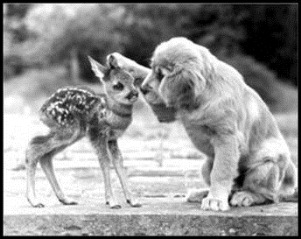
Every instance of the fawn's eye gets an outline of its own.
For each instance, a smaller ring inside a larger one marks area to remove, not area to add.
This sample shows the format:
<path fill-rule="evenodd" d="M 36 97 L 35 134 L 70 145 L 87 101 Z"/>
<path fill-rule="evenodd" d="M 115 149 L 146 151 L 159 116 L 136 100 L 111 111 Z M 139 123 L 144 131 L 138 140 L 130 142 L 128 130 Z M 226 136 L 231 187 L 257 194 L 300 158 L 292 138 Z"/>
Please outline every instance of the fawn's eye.
<path fill-rule="evenodd" d="M 115 90 L 119 90 L 120 91 L 124 89 L 124 85 L 122 83 L 118 82 L 117 84 L 113 85 L 113 89 Z"/>

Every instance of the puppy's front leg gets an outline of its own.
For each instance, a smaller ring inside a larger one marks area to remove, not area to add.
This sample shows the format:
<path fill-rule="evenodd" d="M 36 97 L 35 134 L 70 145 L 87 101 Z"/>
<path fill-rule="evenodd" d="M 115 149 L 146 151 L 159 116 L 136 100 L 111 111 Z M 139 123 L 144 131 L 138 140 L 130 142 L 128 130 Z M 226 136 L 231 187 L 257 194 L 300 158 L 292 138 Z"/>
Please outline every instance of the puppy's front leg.
<path fill-rule="evenodd" d="M 130 72 L 134 77 L 136 79 L 138 78 L 145 79 L 147 75 L 151 72 L 151 69 L 148 68 L 143 66 L 132 60 L 124 56 L 117 52 L 115 52 L 107 56 L 107 61 L 110 61 L 121 68 L 126 70 Z"/>
<path fill-rule="evenodd" d="M 229 210 L 228 198 L 232 187 L 233 181 L 237 174 L 239 156 L 238 143 L 237 138 L 232 134 L 224 135 L 213 138 L 212 143 L 214 147 L 215 156 L 212 170 L 210 175 L 210 179 L 211 183 L 209 193 L 207 197 L 203 199 L 201 207 L 202 209 L 207 210 L 222 211 Z"/>

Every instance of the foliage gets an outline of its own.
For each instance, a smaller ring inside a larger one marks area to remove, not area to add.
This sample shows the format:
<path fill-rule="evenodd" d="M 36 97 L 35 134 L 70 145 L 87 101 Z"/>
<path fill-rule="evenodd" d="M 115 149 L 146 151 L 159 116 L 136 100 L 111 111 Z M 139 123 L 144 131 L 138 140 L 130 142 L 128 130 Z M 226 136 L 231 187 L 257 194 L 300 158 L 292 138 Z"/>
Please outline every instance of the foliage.
<path fill-rule="evenodd" d="M 281 96 L 282 93 L 277 84 L 278 80 L 274 72 L 270 70 L 265 66 L 257 61 L 253 58 L 249 56 L 237 54 L 237 55 L 230 57 L 222 57 L 221 59 L 233 66 L 242 74 L 246 83 L 251 87 L 256 90 L 261 97 L 262 97 L 265 102 L 272 106 L 275 105 Z"/>
<path fill-rule="evenodd" d="M 107 53 L 118 51 L 144 65 L 148 65 L 148 60 L 157 44 L 174 36 L 185 36 L 197 43 L 207 46 L 215 54 L 228 60 L 246 76 L 246 81 L 270 102 L 277 98 L 275 93 L 269 90 L 277 79 L 297 84 L 297 54 L 296 50 L 297 42 L 297 4 L 259 4 L 214 4 L 204 3 L 142 4 L 136 3 L 110 4 L 7 4 L 4 28 L 4 70 L 6 78 L 21 72 L 24 68 L 40 66 L 45 67 L 56 65 L 61 65 L 69 69 L 73 63 L 78 64 L 81 76 L 85 81 L 95 82 L 86 56 L 90 55 L 103 63 Z"/>
<path fill-rule="evenodd" d="M 263 63 L 268 67 L 275 70 L 278 76 L 296 85 L 297 85 L 297 8 L 297 4 L 288 4 L 268 5 L 262 4 L 258 5 L 243 5 L 234 7 L 239 11 L 243 11 L 246 13 L 246 17 L 243 22 L 244 27 L 246 32 L 244 41 L 240 44 L 245 53 L 253 56 L 254 58 Z"/>
<path fill-rule="evenodd" d="M 99 4 L 54 4 L 50 6 L 43 4 L 35 6 L 27 16 L 25 20 L 28 28 L 34 35 L 27 45 L 27 51 L 31 48 L 34 43 L 38 46 L 31 52 L 26 52 L 31 55 L 41 58 L 36 61 L 43 61 L 53 63 L 61 62 L 68 58 L 72 48 L 78 49 L 79 52 L 84 53 L 88 53 L 95 48 L 103 50 L 98 54 L 102 56 L 106 54 L 112 49 L 114 49 L 120 45 L 120 36 L 114 32 L 114 22 L 115 18 L 110 16 L 120 10 L 109 4 L 97 5 Z"/>

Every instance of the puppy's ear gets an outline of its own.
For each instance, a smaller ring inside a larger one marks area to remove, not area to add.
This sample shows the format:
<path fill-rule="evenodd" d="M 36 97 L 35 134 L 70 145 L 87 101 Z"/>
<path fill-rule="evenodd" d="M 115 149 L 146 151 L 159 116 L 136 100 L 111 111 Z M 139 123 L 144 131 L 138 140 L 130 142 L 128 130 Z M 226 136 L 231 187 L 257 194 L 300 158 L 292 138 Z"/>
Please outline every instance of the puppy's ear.
<path fill-rule="evenodd" d="M 206 84 L 205 80 L 201 74 L 197 71 L 189 69 L 184 69 L 178 68 L 172 75 L 174 79 L 172 79 L 173 82 L 170 90 L 174 93 L 173 94 L 175 98 L 176 106 L 182 108 L 188 109 L 193 109 L 198 107 L 197 96 L 201 94 L 202 94 Z"/>
<path fill-rule="evenodd" d="M 199 70 L 195 69 L 197 70 L 190 71 L 190 74 L 191 78 L 190 78 L 194 85 L 194 92 L 196 96 L 202 94 L 202 93 L 206 86 L 206 80 L 202 73 Z"/>
<path fill-rule="evenodd" d="M 97 77 L 102 81 L 105 73 L 106 71 L 106 67 L 102 65 L 92 58 L 93 57 L 88 56 L 88 58 L 90 62 L 92 69 L 92 70 Z"/>

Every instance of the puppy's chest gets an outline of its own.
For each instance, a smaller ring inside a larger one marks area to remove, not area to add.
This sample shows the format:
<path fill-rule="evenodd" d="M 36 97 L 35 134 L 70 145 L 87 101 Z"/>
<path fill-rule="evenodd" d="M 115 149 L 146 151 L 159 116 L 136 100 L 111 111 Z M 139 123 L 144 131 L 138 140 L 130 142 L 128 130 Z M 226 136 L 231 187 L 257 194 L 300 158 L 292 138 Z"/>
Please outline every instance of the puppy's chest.
<path fill-rule="evenodd" d="M 196 147 L 197 148 L 204 153 L 209 155 L 213 153 L 213 149 L 211 141 L 214 133 L 208 127 L 204 125 L 200 125 L 192 124 L 188 121 L 182 121 L 185 129 L 188 135 L 192 142 Z"/>

